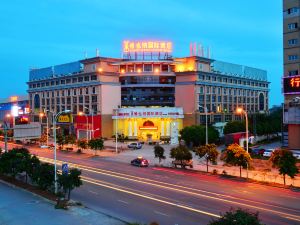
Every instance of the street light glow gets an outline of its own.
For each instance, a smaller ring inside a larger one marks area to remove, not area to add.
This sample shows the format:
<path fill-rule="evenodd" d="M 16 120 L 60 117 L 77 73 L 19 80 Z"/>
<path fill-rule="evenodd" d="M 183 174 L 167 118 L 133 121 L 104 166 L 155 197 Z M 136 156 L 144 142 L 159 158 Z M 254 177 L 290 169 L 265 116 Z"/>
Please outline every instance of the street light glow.
<path fill-rule="evenodd" d="M 244 112 L 243 108 L 239 107 L 236 109 L 236 113 L 239 114 L 245 113 Z"/>

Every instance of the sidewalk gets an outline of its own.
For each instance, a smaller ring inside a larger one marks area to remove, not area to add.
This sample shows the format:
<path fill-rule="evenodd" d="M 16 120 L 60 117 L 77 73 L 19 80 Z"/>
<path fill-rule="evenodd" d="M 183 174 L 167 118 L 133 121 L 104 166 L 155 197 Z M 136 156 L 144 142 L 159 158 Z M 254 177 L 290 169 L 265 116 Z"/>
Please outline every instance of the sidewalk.
<path fill-rule="evenodd" d="M 248 170 L 248 178 L 250 178 L 259 181 L 275 183 L 283 184 L 283 177 L 279 174 L 277 169 L 272 168 L 268 161 L 266 159 L 265 161 L 253 159 L 255 170 Z M 158 164 L 158 159 L 154 157 L 154 146 L 152 145 L 145 144 L 142 149 L 136 150 L 127 150 L 116 154 L 113 152 L 110 154 L 105 154 L 105 160 L 113 161 L 117 161 L 126 163 L 130 163 L 131 160 L 139 156 L 142 156 L 149 160 L 152 167 Z M 211 172 L 215 169 L 219 175 L 225 170 L 227 174 L 239 177 L 239 167 L 231 166 L 223 166 L 224 162 L 218 159 L 218 165 L 213 165 L 209 164 L 209 172 Z M 200 158 L 193 153 L 193 162 L 194 170 L 202 171 L 206 171 L 206 162 L 202 159 L 198 159 Z M 171 148 L 176 147 L 171 145 L 162 145 L 163 148 L 164 146 L 166 159 L 161 162 L 162 166 L 172 167 L 171 161 L 174 160 L 169 157 Z M 291 185 L 295 186 L 300 187 L 300 178 L 299 174 L 294 178 L 296 179 L 292 179 L 286 175 L 286 185 Z M 104 145 L 114 147 L 116 142 L 111 141 L 107 141 Z M 242 169 L 242 177 L 246 177 L 247 173 L 246 169 Z M 122 145 L 123 149 L 126 148 L 126 144 L 122 144 L 118 143 L 118 146 Z M 219 152 L 225 147 L 220 145 L 218 148 Z M 102 155 L 99 150 L 99 155 L 103 156 Z M 269 147 L 271 145 L 265 145 Z M 272 145 L 276 145 L 276 143 Z"/>
<path fill-rule="evenodd" d="M 125 223 L 105 215 L 83 207 L 72 207 L 68 210 L 55 209 L 53 203 L 41 197 L 13 186 L 0 182 L 0 225 L 41 225 L 39 224 L 47 225 L 65 225 L 69 224 L 76 225 L 86 225 L 90 224 L 109 225 L 124 225 Z"/>

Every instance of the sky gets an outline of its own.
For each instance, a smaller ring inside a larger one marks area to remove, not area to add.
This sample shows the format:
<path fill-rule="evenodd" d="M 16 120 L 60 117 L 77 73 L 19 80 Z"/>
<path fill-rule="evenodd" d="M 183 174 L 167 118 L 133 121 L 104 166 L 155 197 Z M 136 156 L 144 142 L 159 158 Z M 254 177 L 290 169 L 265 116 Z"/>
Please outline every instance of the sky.
<path fill-rule="evenodd" d="M 46 67 L 84 59 L 86 51 L 88 57 L 95 57 L 97 47 L 101 56 L 112 57 L 121 57 L 121 44 L 124 39 L 142 39 L 169 40 L 173 42 L 173 56 L 180 57 L 189 56 L 189 46 L 191 42 L 196 42 L 210 48 L 214 59 L 258 68 L 267 70 L 270 84 L 269 106 L 277 105 L 283 102 L 283 97 L 281 91 L 281 79 L 283 72 L 282 28 L 282 0 L 253 0 L 249 1 L 239 0 L 155 0 L 148 1 L 136 0 L 48 0 L 13 0 L 1 2 L 0 13 L 0 73 L 1 81 L 0 98 L 4 98 L 14 95 L 26 94 L 29 68 Z"/>

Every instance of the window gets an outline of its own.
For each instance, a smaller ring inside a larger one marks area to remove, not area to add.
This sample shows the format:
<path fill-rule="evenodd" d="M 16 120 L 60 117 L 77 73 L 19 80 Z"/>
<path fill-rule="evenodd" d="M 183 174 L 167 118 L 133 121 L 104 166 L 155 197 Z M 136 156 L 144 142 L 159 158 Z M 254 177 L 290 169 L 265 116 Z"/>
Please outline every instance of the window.
<path fill-rule="evenodd" d="M 65 84 L 65 80 L 61 80 L 60 82 L 61 84 Z"/>
<path fill-rule="evenodd" d="M 97 80 L 97 76 L 96 75 L 92 75 L 91 78 L 91 80 Z"/>
<path fill-rule="evenodd" d="M 71 79 L 66 79 L 66 84 L 67 84 L 71 83 Z"/>
<path fill-rule="evenodd" d="M 204 102 L 204 95 L 199 95 L 199 102 Z"/>
<path fill-rule="evenodd" d="M 298 39 L 290 39 L 289 41 L 288 39 L 288 44 L 289 46 L 293 46 L 298 44 Z"/>
<path fill-rule="evenodd" d="M 89 94 L 89 90 L 90 89 L 86 88 L 85 93 L 88 94 Z"/>
<path fill-rule="evenodd" d="M 73 83 L 77 83 L 77 78 L 73 78 L 72 81 Z"/>
<path fill-rule="evenodd" d="M 201 95 L 202 93 L 203 95 L 203 87 L 200 87 L 199 91 Z"/>
<path fill-rule="evenodd" d="M 95 94 L 96 92 L 96 88 L 94 87 L 92 87 L 92 93 Z"/>
<path fill-rule="evenodd" d="M 144 71 L 147 72 L 151 72 L 152 70 L 152 65 L 150 64 L 144 64 Z"/>
<path fill-rule="evenodd" d="M 298 59 L 298 55 L 288 55 L 288 60 L 293 61 L 297 60 Z"/>
<path fill-rule="evenodd" d="M 85 76 L 84 79 L 84 81 L 89 81 L 89 76 Z"/>
<path fill-rule="evenodd" d="M 83 81 L 83 77 L 79 77 L 78 80 L 78 82 L 82 82 Z"/>
<path fill-rule="evenodd" d="M 76 95 L 76 89 L 73 90 L 73 95 Z"/>
<path fill-rule="evenodd" d="M 289 30 L 293 30 L 298 28 L 298 23 L 290 23 L 289 25 L 288 23 L 288 28 Z"/>
<path fill-rule="evenodd" d="M 289 71 L 289 76 L 299 75 L 298 74 L 298 70 L 291 70 L 293 71 Z"/>
<path fill-rule="evenodd" d="M 298 8 L 296 7 L 292 7 L 294 8 L 290 8 L 287 10 L 287 14 L 293 14 L 298 12 Z"/>

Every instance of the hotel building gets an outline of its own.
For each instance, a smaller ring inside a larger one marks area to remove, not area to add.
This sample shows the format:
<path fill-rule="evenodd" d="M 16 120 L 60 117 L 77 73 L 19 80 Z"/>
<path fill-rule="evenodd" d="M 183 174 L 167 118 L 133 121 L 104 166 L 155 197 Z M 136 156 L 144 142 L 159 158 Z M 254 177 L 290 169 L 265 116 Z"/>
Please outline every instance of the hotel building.
<path fill-rule="evenodd" d="M 300 24 L 300 0 L 283 0 L 283 34 L 284 72 L 282 84 L 283 85 L 284 101 L 284 117 L 285 131 L 284 140 L 283 145 L 288 147 L 292 149 L 300 150 L 300 82 L 300 42 L 299 38 L 300 32 L 299 28 Z"/>
<path fill-rule="evenodd" d="M 130 138 L 148 141 L 166 138 L 170 138 L 172 143 L 177 143 L 179 130 L 188 125 L 205 123 L 205 116 L 204 109 L 207 108 L 210 123 L 229 121 L 241 118 L 233 114 L 237 106 L 242 107 L 249 113 L 264 112 L 268 111 L 268 84 L 266 71 L 250 67 L 223 62 L 205 57 L 202 51 L 191 51 L 190 56 L 177 58 L 172 56 L 172 43 L 167 41 L 123 41 L 123 57 L 119 58 L 96 57 L 85 59 L 75 62 L 51 67 L 31 70 L 29 75 L 28 90 L 31 108 L 36 115 L 44 109 L 55 113 L 69 109 L 73 114 L 74 122 L 70 127 L 71 132 L 76 132 L 78 136 L 84 137 L 85 133 L 90 137 L 95 136 L 110 137 L 116 133 L 121 134 Z M 78 112 L 84 112 L 87 117 L 77 116 Z"/>

